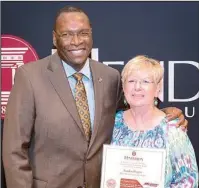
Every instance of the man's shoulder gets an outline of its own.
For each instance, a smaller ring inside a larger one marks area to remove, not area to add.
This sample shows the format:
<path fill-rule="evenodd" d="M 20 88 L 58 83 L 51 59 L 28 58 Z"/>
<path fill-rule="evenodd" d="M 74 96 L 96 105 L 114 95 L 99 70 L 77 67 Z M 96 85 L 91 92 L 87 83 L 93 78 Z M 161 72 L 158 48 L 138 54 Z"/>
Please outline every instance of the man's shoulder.
<path fill-rule="evenodd" d="M 114 74 L 119 74 L 119 71 L 118 70 L 113 68 L 98 61 L 96 61 L 92 59 L 90 59 L 90 63 L 91 63 L 95 66 L 96 66 L 99 71 L 101 70 L 102 71 L 105 73 Z"/>
<path fill-rule="evenodd" d="M 51 57 L 52 57 L 52 55 L 48 55 L 50 56 L 47 56 L 43 58 L 36 61 L 29 62 L 25 64 L 20 67 L 19 68 L 19 69 L 22 68 L 26 70 L 32 70 L 32 71 L 36 69 L 42 69 L 40 68 L 45 67 L 47 66 L 49 62 Z"/>

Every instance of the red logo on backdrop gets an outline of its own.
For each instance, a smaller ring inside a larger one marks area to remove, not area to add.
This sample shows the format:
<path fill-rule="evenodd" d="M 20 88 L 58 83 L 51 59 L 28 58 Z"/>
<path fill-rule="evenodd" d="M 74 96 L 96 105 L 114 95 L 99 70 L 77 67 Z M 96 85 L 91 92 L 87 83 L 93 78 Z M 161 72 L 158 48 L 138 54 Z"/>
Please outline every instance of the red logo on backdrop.
<path fill-rule="evenodd" d="M 12 86 L 14 83 L 14 79 L 15 73 L 17 68 L 24 64 L 29 62 L 38 60 L 38 56 L 36 52 L 32 46 L 27 42 L 21 38 L 11 35 L 1 35 L 1 71 L 2 75 L 1 96 L 1 118 L 4 118 L 8 99 Z"/>

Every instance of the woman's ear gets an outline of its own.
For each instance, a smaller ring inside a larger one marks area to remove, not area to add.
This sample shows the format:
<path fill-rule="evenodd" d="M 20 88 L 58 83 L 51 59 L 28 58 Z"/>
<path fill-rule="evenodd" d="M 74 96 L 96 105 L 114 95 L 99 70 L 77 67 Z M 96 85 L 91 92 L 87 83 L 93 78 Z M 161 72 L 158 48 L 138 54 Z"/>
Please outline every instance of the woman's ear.
<path fill-rule="evenodd" d="M 159 98 L 161 100 L 162 99 L 163 91 L 163 80 L 162 78 L 158 84 L 157 82 L 157 89 L 156 87 L 155 97 Z"/>

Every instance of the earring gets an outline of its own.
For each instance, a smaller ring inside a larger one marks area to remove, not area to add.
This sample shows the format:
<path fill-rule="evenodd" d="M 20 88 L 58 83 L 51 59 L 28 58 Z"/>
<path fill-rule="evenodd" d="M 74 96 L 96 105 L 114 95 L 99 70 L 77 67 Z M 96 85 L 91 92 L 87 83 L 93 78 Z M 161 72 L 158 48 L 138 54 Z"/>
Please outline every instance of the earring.
<path fill-rule="evenodd" d="M 158 99 L 156 98 L 154 98 L 154 105 L 157 106 L 158 104 Z"/>

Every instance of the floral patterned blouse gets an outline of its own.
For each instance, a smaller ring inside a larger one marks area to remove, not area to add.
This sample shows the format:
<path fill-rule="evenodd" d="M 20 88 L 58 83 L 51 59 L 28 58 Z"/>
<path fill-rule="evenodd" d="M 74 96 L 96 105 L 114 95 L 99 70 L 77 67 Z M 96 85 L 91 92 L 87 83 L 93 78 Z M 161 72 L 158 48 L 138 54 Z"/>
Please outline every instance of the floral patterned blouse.
<path fill-rule="evenodd" d="M 119 111 L 116 115 L 115 119 L 115 123 L 111 143 L 112 145 L 127 146 L 146 148 L 166 148 L 166 158 L 165 181 L 165 188 L 198 188 L 198 170 L 194 150 L 190 141 L 186 133 L 181 130 L 180 128 L 176 128 L 175 124 L 178 120 L 172 120 L 174 121 L 167 122 L 165 118 L 161 121 L 159 125 L 155 126 L 153 129 L 145 131 L 134 131 L 129 128 L 124 122 L 123 115 L 124 111 Z"/>

